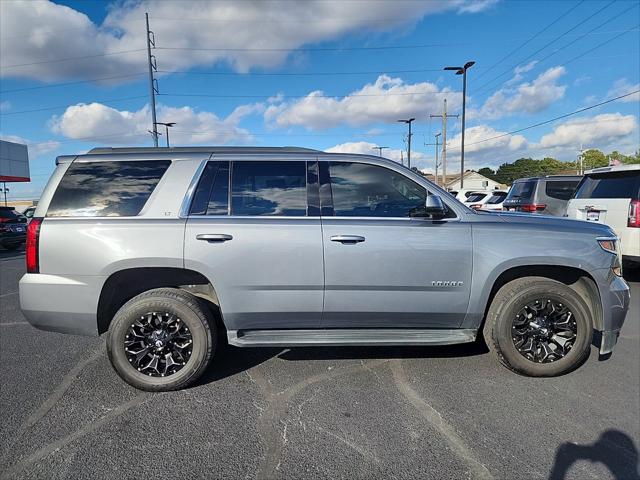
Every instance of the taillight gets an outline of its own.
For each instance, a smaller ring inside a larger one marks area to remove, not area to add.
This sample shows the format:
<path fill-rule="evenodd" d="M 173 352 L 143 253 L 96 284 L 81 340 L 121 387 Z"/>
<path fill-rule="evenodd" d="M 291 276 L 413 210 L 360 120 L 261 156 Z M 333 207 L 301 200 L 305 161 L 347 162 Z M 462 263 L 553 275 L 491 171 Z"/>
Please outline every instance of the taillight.
<path fill-rule="evenodd" d="M 631 200 L 629 207 L 628 216 L 628 222 L 627 226 L 629 227 L 640 228 L 640 200 Z"/>
<path fill-rule="evenodd" d="M 541 211 L 542 211 L 546 208 L 546 204 L 524 204 L 519 206 L 520 210 L 524 212 L 531 213 L 535 213 Z"/>
<path fill-rule="evenodd" d="M 475 210 L 478 210 L 482 208 L 482 204 L 471 204 L 470 207 L 471 208 Z"/>
<path fill-rule="evenodd" d="M 27 227 L 26 246 L 26 263 L 27 273 L 39 273 L 39 243 L 40 229 L 43 219 L 34 217 L 28 225 Z"/>

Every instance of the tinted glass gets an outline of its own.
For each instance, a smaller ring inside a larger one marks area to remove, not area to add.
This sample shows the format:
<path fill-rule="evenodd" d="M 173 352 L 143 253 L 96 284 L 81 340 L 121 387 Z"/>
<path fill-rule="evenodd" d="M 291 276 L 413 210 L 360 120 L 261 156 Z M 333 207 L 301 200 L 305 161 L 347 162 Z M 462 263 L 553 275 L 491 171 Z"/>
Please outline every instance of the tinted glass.
<path fill-rule="evenodd" d="M 490 204 L 498 204 L 502 202 L 503 202 L 506 197 L 507 194 L 503 192 L 497 192 L 492 195 L 490 199 L 485 203 Z"/>
<path fill-rule="evenodd" d="M 638 199 L 640 196 L 640 171 L 634 171 L 630 172 L 621 172 L 589 175 L 584 177 L 575 194 L 575 198 L 625 198 Z"/>
<path fill-rule="evenodd" d="M 578 180 L 565 180 L 561 181 L 557 180 L 546 180 L 545 192 L 547 196 L 554 198 L 563 200 L 567 200 L 571 198 L 579 182 Z"/>
<path fill-rule="evenodd" d="M 268 215 L 305 216 L 307 212 L 306 163 L 301 161 L 290 162 L 284 161 L 264 161 L 254 162 L 234 162 L 232 172 L 232 215 Z"/>
<path fill-rule="evenodd" d="M 525 182 L 515 182 L 512 186 L 507 196 L 508 201 L 512 199 L 530 198 L 533 194 L 535 186 L 536 181 L 527 181 Z"/>
<path fill-rule="evenodd" d="M 195 191 L 190 211 L 190 215 L 224 215 L 228 214 L 228 190 L 229 162 L 210 161 L 206 165 Z"/>
<path fill-rule="evenodd" d="M 171 162 L 167 160 L 151 161 L 92 162 L 84 163 L 74 163 L 69 166 L 52 198 L 47 214 L 48 217 L 93 216 L 133 216 L 138 215 Z"/>
<path fill-rule="evenodd" d="M 427 190 L 404 176 L 389 169 L 379 166 L 356 163 L 340 162 L 330 162 L 330 174 L 334 213 L 337 216 L 407 217 L 424 207 Z"/>
<path fill-rule="evenodd" d="M 487 194 L 479 193 L 473 193 L 467 197 L 466 202 L 477 202 L 483 199 L 487 196 Z"/>
<path fill-rule="evenodd" d="M 3 208 L 1 209 L 0 210 L 0 218 L 5 219 L 15 219 L 21 217 L 20 213 L 12 209 L 7 209 Z"/>

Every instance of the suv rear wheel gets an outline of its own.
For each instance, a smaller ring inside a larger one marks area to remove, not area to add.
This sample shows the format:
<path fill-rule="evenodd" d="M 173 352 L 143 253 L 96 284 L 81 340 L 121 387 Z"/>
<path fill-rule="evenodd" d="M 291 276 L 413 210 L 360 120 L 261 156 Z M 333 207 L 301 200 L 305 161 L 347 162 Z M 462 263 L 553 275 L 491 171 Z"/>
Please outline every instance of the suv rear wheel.
<path fill-rule="evenodd" d="M 168 288 L 160 288 L 147 291 L 133 298 L 120 308 L 110 326 L 107 338 L 107 347 L 109 358 L 114 368 L 121 378 L 136 388 L 149 391 L 166 391 L 184 388 L 198 379 L 207 367 L 214 352 L 216 341 L 216 331 L 195 296 L 178 289 Z"/>
<path fill-rule="evenodd" d="M 484 338 L 489 348 L 507 368 L 526 376 L 545 377 L 562 375 L 579 367 L 588 357 L 593 334 L 592 323 L 587 306 L 579 294 L 563 283 L 541 277 L 526 277 L 509 282 L 498 291 L 490 307 L 484 329 Z"/>

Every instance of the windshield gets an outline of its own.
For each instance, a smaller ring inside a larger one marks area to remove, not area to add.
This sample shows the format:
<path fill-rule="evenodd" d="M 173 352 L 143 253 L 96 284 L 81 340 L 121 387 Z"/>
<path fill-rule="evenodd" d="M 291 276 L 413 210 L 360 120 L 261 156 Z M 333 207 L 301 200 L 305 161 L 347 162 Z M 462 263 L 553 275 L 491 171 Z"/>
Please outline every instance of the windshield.
<path fill-rule="evenodd" d="M 529 181 L 515 182 L 512 186 L 507 196 L 507 199 L 513 199 L 528 198 L 532 196 L 534 189 L 536 181 L 534 180 Z"/>
<path fill-rule="evenodd" d="M 635 171 L 617 172 L 611 172 L 599 174 L 592 174 L 585 176 L 576 191 L 575 198 L 623 198 L 640 199 L 640 170 Z"/>

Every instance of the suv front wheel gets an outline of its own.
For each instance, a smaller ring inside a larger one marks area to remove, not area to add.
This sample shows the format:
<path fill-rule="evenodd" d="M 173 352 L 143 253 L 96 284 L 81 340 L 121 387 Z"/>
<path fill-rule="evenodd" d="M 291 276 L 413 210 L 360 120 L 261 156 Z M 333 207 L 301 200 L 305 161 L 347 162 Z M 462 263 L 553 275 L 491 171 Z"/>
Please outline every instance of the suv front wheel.
<path fill-rule="evenodd" d="M 178 289 L 168 288 L 160 288 L 147 291 L 129 300 L 116 314 L 110 326 L 107 338 L 107 349 L 110 361 L 121 378 L 136 388 L 149 391 L 166 391 L 184 388 L 198 379 L 207 367 L 214 352 L 216 337 L 216 331 L 195 296 Z"/>
<path fill-rule="evenodd" d="M 538 377 L 548 377 L 562 375 L 579 367 L 588 357 L 593 334 L 593 329 L 588 307 L 578 293 L 563 283 L 541 277 L 526 277 L 509 282 L 497 292 L 489 309 L 483 333 L 486 344 L 489 348 L 507 368 L 524 375 Z"/>

